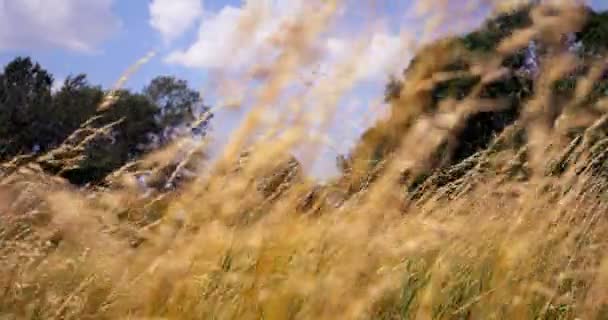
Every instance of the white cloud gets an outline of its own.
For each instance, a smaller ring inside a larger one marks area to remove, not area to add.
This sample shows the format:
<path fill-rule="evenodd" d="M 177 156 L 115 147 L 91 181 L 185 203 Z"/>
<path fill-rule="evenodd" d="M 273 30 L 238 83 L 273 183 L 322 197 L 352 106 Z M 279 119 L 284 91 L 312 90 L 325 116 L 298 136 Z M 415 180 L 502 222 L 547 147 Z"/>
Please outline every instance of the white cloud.
<path fill-rule="evenodd" d="M 97 45 L 103 41 L 120 27 L 120 22 L 112 11 L 113 0 L 0 0 L 0 50 L 19 49 L 32 49 L 52 47 L 58 47 L 78 51 L 93 51 Z"/>
<path fill-rule="evenodd" d="M 184 50 L 177 50 L 172 52 L 165 58 L 166 62 L 194 68 L 211 68 L 240 67 L 252 62 L 258 63 L 272 55 L 272 40 L 269 38 L 278 33 L 286 22 L 301 10 L 304 2 L 299 0 L 286 1 L 276 0 L 249 0 L 241 7 L 226 6 L 217 13 L 210 14 L 201 21 L 197 40 Z M 403 55 L 402 41 L 399 35 L 381 30 L 372 34 L 358 58 L 356 74 L 357 79 L 364 80 L 371 78 L 381 78 L 384 82 L 388 73 L 397 69 L 406 59 Z M 359 39 L 355 38 L 330 38 L 324 42 L 322 50 L 322 69 L 328 69 L 352 55 Z"/>
<path fill-rule="evenodd" d="M 360 44 L 355 40 L 340 38 L 329 38 L 326 43 L 327 56 L 327 60 L 323 68 L 328 69 L 334 64 L 349 58 L 354 54 L 357 54 L 357 61 L 355 78 L 359 80 L 363 80 L 378 79 L 382 81 L 386 80 L 386 76 L 395 71 L 400 70 L 400 66 L 408 60 L 403 55 L 405 50 L 402 44 L 402 40 L 399 35 L 394 35 L 387 32 L 376 32 L 369 38 L 362 51 L 358 51 L 357 46 Z"/>
<path fill-rule="evenodd" d="M 210 68 L 224 66 L 230 59 L 234 59 L 236 55 L 232 54 L 234 44 L 229 40 L 237 31 L 237 25 L 240 18 L 243 13 L 241 9 L 229 6 L 222 9 L 218 14 L 203 21 L 199 29 L 199 33 L 198 40 L 185 51 L 176 51 L 170 54 L 167 58 L 167 62 L 193 67 L 208 67 Z"/>
<path fill-rule="evenodd" d="M 218 12 L 210 14 L 204 18 L 200 26 L 197 40 L 185 50 L 178 50 L 169 54 L 165 61 L 170 63 L 199 68 L 219 68 L 227 65 L 238 66 L 251 61 L 255 54 L 265 49 L 270 45 L 268 40 L 301 6 L 302 0 L 251 0 L 241 7 L 226 6 Z"/>
<path fill-rule="evenodd" d="M 151 26 L 158 30 L 167 41 L 173 40 L 181 35 L 193 26 L 203 13 L 203 9 L 202 0 L 154 0 L 149 4 L 150 20 Z"/>
<path fill-rule="evenodd" d="M 53 82 L 53 84 L 51 90 L 54 93 L 58 92 L 62 89 L 64 85 L 65 79 L 64 77 L 58 77 L 56 76 Z"/>

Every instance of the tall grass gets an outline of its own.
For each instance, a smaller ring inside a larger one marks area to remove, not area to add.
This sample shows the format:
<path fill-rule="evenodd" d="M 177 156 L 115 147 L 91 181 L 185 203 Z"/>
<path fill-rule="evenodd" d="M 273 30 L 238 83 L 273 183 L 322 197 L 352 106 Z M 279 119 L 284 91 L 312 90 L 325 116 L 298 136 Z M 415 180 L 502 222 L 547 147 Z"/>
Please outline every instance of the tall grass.
<path fill-rule="evenodd" d="M 289 154 L 305 145 L 309 155 L 318 147 L 309 132 L 327 125 L 342 93 L 354 86 L 358 52 L 333 68 L 327 78 L 316 83 L 307 93 L 296 97 L 269 123 L 268 107 L 277 104 L 301 69 L 315 63 L 315 46 L 343 3 L 328 0 L 303 10 L 288 28 L 281 29 L 280 54 L 269 66 L 254 107 L 219 158 L 196 169 L 190 182 L 176 190 L 143 194 L 133 182 L 133 168 L 127 167 L 113 175 L 111 187 L 77 189 L 36 169 L 36 160 L 10 162 L 0 185 L 0 319 L 601 319 L 608 318 L 608 261 L 605 255 L 608 237 L 603 166 L 606 155 L 606 117 L 600 103 L 582 107 L 578 102 L 589 94 L 605 61 L 581 61 L 562 47 L 559 36 L 579 29 L 586 17 L 576 6 L 539 7 L 532 10 L 532 25 L 509 36 L 492 55 L 471 55 L 470 71 L 482 78 L 463 99 L 448 99 L 428 111 L 429 88 L 449 74 L 439 73 L 440 59 L 449 55 L 444 46 L 427 48 L 432 59 L 421 60 L 403 80 L 398 99 L 391 101 L 392 116 L 375 126 L 382 137 L 388 136 L 392 147 L 375 166 L 369 166 L 369 152 L 378 140 L 363 140 L 353 152 L 352 166 L 340 177 L 321 186 L 307 177 Z M 523 104 L 519 117 L 488 146 L 461 162 L 437 161 L 437 150 L 457 148 L 457 136 L 470 116 L 481 110 L 496 111 L 504 107 L 501 101 L 480 97 L 482 87 L 510 72 L 501 66 L 502 58 L 526 46 L 532 38 L 545 44 L 548 49 L 535 83 L 534 95 Z M 195 150 L 198 142 L 184 140 L 148 156 L 132 166 L 161 172 L 181 149 Z M 579 79 L 574 95 L 565 102 L 556 102 L 550 85 L 580 64 L 591 66 L 589 74 Z M 242 33 L 256 24 L 254 15 L 244 17 Z M 87 122 L 82 130 L 94 136 L 109 128 L 93 129 Z M 309 113 L 322 116 L 320 124 L 305 117 Z M 317 107 L 309 109 L 302 99 L 312 99 Z M 68 141 L 61 148 L 72 150 L 76 146 Z M 524 131 L 527 138 L 523 143 L 516 138 Z M 600 115 L 590 118 L 588 107 Z M 580 129 L 573 139 L 570 133 L 574 127 Z M 178 158 L 184 164 L 191 158 Z"/>

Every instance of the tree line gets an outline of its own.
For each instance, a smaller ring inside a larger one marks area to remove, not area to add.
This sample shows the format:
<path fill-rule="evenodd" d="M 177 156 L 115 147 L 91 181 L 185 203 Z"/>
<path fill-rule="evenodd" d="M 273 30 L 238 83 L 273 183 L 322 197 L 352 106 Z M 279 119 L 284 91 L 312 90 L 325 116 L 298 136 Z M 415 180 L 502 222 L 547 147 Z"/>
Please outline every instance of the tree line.
<path fill-rule="evenodd" d="M 90 82 L 85 74 L 78 74 L 67 77 L 57 90 L 53 90 L 55 82 L 53 76 L 38 63 L 27 57 L 18 57 L 5 65 L 0 76 L 0 161 L 5 162 L 23 155 L 41 155 L 60 146 L 86 122 L 99 116 L 98 126 L 111 125 L 110 141 L 87 148 L 87 152 L 96 156 L 86 158 L 77 174 L 67 178 L 78 185 L 98 182 L 110 173 L 150 151 L 167 144 L 177 136 L 187 134 L 206 135 L 210 121 L 198 121 L 201 116 L 209 111 L 198 92 L 190 88 L 187 81 L 171 76 L 160 76 L 155 78 L 140 92 L 125 90 L 111 91 Z M 113 100 L 112 106 L 106 110 L 100 111 L 100 106 L 111 93 Z"/>

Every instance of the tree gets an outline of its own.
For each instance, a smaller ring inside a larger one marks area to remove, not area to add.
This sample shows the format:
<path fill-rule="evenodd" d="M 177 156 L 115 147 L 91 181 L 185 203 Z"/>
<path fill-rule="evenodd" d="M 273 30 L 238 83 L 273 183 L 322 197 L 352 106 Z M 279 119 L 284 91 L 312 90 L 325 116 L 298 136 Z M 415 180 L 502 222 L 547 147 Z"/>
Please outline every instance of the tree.
<path fill-rule="evenodd" d="M 20 154 L 42 151 L 51 143 L 49 134 L 50 124 L 46 116 L 51 107 L 51 89 L 53 82 L 52 76 L 37 63 L 33 63 L 30 58 L 18 57 L 8 64 L 0 76 L 0 160 L 6 160 Z"/>
<path fill-rule="evenodd" d="M 75 76 L 68 76 L 60 90 L 53 95 L 53 104 L 52 113 L 49 117 L 54 127 L 53 129 L 55 144 L 56 146 L 64 140 L 82 124 L 96 114 L 97 107 L 102 101 L 104 97 L 104 92 L 102 88 L 98 86 L 93 86 L 89 83 L 85 74 L 80 74 Z"/>
<path fill-rule="evenodd" d="M 98 109 L 109 93 L 100 86 L 91 85 L 84 73 L 68 77 L 59 91 L 52 93 L 53 78 L 47 71 L 29 58 L 18 57 L 8 64 L 0 75 L 0 161 L 6 161 L 18 155 L 28 154 L 49 173 L 58 174 L 79 185 L 101 182 L 107 175 L 153 149 L 156 136 L 164 145 L 182 128 L 190 128 L 192 136 L 204 136 L 211 116 L 207 115 L 201 119 L 201 114 L 209 110 L 196 91 L 189 88 L 187 81 L 165 76 L 155 78 L 141 94 L 122 89 L 111 93 L 114 98 L 109 108 L 102 110 Z"/>
<path fill-rule="evenodd" d="M 158 110 L 145 95 L 132 93 L 126 90 L 122 90 L 114 93 L 117 98 L 114 104 L 108 109 L 99 115 L 100 119 L 88 125 L 85 132 L 91 133 L 67 142 L 68 147 L 61 149 L 51 156 L 44 167 L 55 173 L 59 173 L 75 184 L 80 185 L 101 182 L 107 175 L 128 163 L 140 157 L 149 150 L 149 146 L 152 141 L 152 136 L 160 134 L 160 128 L 156 120 Z M 74 153 L 75 146 L 80 146 L 78 152 Z M 114 123 L 109 130 L 102 129 Z"/>
<path fill-rule="evenodd" d="M 399 79 L 390 78 L 385 89 L 385 100 L 391 104 L 391 117 L 366 131 L 348 156 L 349 161 L 339 166 L 349 170 L 342 170 L 351 192 L 357 192 L 375 178 L 386 167 L 381 164 L 399 147 L 404 136 L 408 134 L 414 124 L 422 117 L 445 112 L 438 108 L 445 100 L 458 101 L 466 98 L 492 100 L 504 107 L 488 111 L 480 110 L 470 112 L 449 138 L 443 139 L 425 160 L 426 169 L 412 175 L 406 171 L 402 172 L 401 181 L 411 189 L 418 187 L 434 169 L 440 170 L 459 163 L 489 146 L 493 139 L 500 134 L 517 119 L 522 105 L 533 93 L 533 80 L 527 72 L 519 72 L 526 63 L 526 50 L 519 50 L 506 54 L 496 52 L 497 46 L 517 30 L 529 27 L 532 23 L 529 13 L 533 6 L 524 6 L 511 11 L 501 13 L 486 21 L 482 27 L 470 33 L 461 36 L 444 38 L 426 45 L 418 51 Z M 479 75 L 473 72 L 473 66 L 480 65 L 501 58 L 501 65 L 513 71 L 492 81 L 483 81 Z"/>
<path fill-rule="evenodd" d="M 202 104 L 202 100 L 199 93 L 189 87 L 187 81 L 170 76 L 160 76 L 153 79 L 143 92 L 159 109 L 159 113 L 157 119 L 159 126 L 163 129 L 160 138 L 162 144 L 168 142 L 177 132 L 181 128 L 192 125 L 196 121 L 200 115 L 209 110 L 208 107 Z M 198 132 L 204 135 L 205 128 L 196 128 L 204 132 Z"/>
<path fill-rule="evenodd" d="M 531 5 L 519 7 L 517 10 L 504 12 L 491 19 L 487 20 L 482 28 L 466 35 L 462 39 L 468 49 L 473 51 L 480 50 L 478 51 L 490 52 L 496 48 L 500 41 L 511 35 L 514 30 L 529 27 L 532 23 L 530 16 L 530 10 L 534 7 Z"/>
<path fill-rule="evenodd" d="M 587 22 L 580 31 L 576 33 L 577 41 L 581 42 L 583 48 L 582 52 L 588 55 L 604 54 L 608 48 L 608 11 L 596 12 L 590 10 Z"/>
<path fill-rule="evenodd" d="M 107 111 L 106 115 L 108 122 L 117 121 L 121 119 L 126 119 L 121 124 L 116 127 L 115 134 L 116 143 L 120 148 L 119 153 L 122 160 L 126 162 L 131 160 L 143 154 L 148 150 L 148 146 L 152 140 L 152 136 L 157 135 L 162 131 L 162 127 L 156 120 L 159 111 L 155 105 L 151 103 L 146 96 L 125 90 L 121 90 L 116 93 L 118 98 L 115 104 Z"/>

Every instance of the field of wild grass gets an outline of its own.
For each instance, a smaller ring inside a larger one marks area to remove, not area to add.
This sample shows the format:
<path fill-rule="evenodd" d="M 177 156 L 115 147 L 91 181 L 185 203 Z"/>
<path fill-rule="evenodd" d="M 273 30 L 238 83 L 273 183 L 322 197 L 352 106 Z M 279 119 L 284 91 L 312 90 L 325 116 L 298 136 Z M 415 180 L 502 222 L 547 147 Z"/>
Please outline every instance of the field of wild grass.
<path fill-rule="evenodd" d="M 218 158 L 201 164 L 190 161 L 206 148 L 205 142 L 182 139 L 114 173 L 103 186 L 75 187 L 42 171 L 38 163 L 79 148 L 70 138 L 60 148 L 38 158 L 18 158 L 4 164 L 0 190 L 0 319 L 608 319 L 608 240 L 607 203 L 608 114 L 596 84 L 604 81 L 605 57 L 577 55 L 564 44 L 563 36 L 581 31 L 590 13 L 575 5 L 547 5 L 528 7 L 523 13 L 527 22 L 504 34 L 491 51 L 475 51 L 450 39 L 420 48 L 421 55 L 390 88 L 391 114 L 368 131 L 347 159 L 343 159 L 341 176 L 322 184 L 306 176 L 291 153 L 300 146 L 312 144 L 305 116 L 291 121 L 265 122 L 264 112 L 287 86 L 340 5 L 331 0 L 315 10 L 305 11 L 286 32 L 280 57 L 270 64 L 255 107 Z M 335 95 L 327 86 L 341 90 L 350 86 L 349 71 L 357 61 L 356 55 L 311 91 L 322 107 L 335 108 Z M 140 171 L 169 183 L 187 167 L 190 179 L 177 189 L 142 191 L 134 176 Z M 505 60 L 526 50 L 532 40 L 540 47 L 537 71 L 505 64 Z M 494 128 L 486 143 L 474 142 L 486 132 L 474 126 L 491 122 L 485 115 L 502 116 L 511 115 Z M 464 87 L 453 87 L 439 100 L 432 91 L 451 80 L 462 80 L 463 75 L 475 78 Z M 580 69 L 569 91 L 556 92 L 554 84 L 575 71 Z M 108 128 L 95 128 L 87 121 L 76 135 L 92 139 Z M 297 107 L 280 112 L 303 114 Z M 251 142 L 252 131 L 265 133 Z"/>

